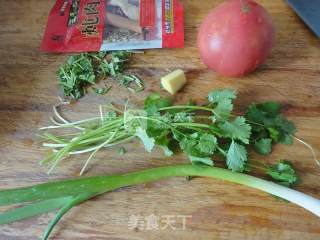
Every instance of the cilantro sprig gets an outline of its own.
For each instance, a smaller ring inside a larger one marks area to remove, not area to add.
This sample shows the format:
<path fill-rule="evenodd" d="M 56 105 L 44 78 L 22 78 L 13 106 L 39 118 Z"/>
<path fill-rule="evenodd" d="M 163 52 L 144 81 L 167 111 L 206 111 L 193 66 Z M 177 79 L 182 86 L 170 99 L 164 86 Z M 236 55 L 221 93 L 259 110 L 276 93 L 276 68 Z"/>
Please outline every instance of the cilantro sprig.
<path fill-rule="evenodd" d="M 290 145 L 293 143 L 293 137 L 296 131 L 294 124 L 281 115 L 281 104 L 274 102 L 266 102 L 264 103 L 256 104 L 252 104 L 248 109 L 245 115 L 247 121 L 251 123 L 252 129 L 252 134 L 250 138 L 250 143 L 252 144 L 255 151 L 263 155 L 267 155 L 271 153 L 272 149 L 272 145 L 279 143 Z"/>
<path fill-rule="evenodd" d="M 245 116 L 237 116 L 233 114 L 233 101 L 236 97 L 236 91 L 229 89 L 220 89 L 209 92 L 208 101 L 206 105 L 198 105 L 191 102 L 184 105 L 174 105 L 170 97 L 162 97 L 157 93 L 152 93 L 146 98 L 142 109 L 132 109 L 127 106 L 123 110 L 110 106 L 100 106 L 101 117 L 75 122 L 69 122 L 61 117 L 57 111 L 54 111 L 58 115 L 54 121 L 55 126 L 46 127 L 41 129 L 47 130 L 42 136 L 45 140 L 44 146 L 53 149 L 53 153 L 41 163 L 51 165 L 50 172 L 67 156 L 88 153 L 90 155 L 81 171 L 82 174 L 98 150 L 124 144 L 134 139 L 140 139 L 147 152 L 151 152 L 156 147 L 160 147 L 166 156 L 171 156 L 180 151 L 186 155 L 192 164 L 214 166 L 216 159 L 223 159 L 227 168 L 234 172 L 244 172 L 254 164 L 249 161 L 248 148 L 251 146 L 263 155 L 271 154 L 271 145 L 290 137 L 294 128 L 293 124 L 280 115 L 280 107 L 274 103 L 265 103 L 251 105 Z M 49 131 L 53 128 L 62 130 L 73 129 L 77 132 L 70 136 L 54 135 Z M 266 173 L 268 168 L 263 168 Z M 105 113 L 101 109 L 106 109 Z M 61 119 L 65 120 L 59 123 Z"/>

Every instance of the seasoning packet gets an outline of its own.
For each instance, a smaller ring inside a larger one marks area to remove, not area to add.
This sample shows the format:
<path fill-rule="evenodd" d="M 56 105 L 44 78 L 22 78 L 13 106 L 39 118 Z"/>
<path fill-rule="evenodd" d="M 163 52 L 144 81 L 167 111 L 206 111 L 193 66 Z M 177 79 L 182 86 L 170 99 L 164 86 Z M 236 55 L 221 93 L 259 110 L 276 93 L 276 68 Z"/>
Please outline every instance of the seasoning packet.
<path fill-rule="evenodd" d="M 42 50 L 48 52 L 80 52 L 141 49 L 160 48 L 180 48 L 184 46 L 184 32 L 183 7 L 179 0 L 57 0 L 49 15 L 47 26 L 41 46 Z"/>

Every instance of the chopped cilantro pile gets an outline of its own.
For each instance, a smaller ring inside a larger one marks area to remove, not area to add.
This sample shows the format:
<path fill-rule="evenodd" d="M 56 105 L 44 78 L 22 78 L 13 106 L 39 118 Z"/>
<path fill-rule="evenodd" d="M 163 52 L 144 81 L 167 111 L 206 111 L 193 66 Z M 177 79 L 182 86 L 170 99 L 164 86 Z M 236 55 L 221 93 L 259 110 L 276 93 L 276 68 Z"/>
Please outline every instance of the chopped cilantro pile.
<path fill-rule="evenodd" d="M 87 86 L 94 85 L 99 80 L 110 76 L 114 78 L 119 79 L 119 83 L 130 90 L 136 91 L 140 91 L 144 88 L 142 80 L 136 76 L 131 74 L 129 75 L 123 74 L 125 68 L 128 63 L 131 53 L 126 51 L 113 51 L 115 52 L 83 53 L 76 55 L 70 56 L 65 64 L 60 67 L 57 73 L 60 85 L 63 91 L 64 95 L 73 99 L 78 99 L 84 96 Z M 107 93 L 111 88 L 94 88 L 95 92 L 102 95 Z M 130 88 L 131 83 L 137 85 L 136 89 Z"/>

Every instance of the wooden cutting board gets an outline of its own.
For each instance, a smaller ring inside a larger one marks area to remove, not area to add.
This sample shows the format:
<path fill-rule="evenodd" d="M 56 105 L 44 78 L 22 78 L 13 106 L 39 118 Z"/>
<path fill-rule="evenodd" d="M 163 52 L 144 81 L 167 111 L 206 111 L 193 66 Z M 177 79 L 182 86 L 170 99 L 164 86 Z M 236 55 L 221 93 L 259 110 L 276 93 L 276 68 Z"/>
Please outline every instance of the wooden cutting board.
<path fill-rule="evenodd" d="M 320 219 L 308 212 L 292 204 L 281 201 L 267 194 L 241 186 L 217 180 L 198 179 L 188 182 L 180 177 L 159 182 L 125 189 L 102 196 L 75 208 L 65 216 L 54 232 L 51 239 L 59 240 L 102 239 L 132 240 L 173 239 L 196 240 L 222 239 L 320 239 Z M 112 100 L 120 103 L 125 98 L 130 97 L 130 101 L 138 105 L 149 92 L 160 91 L 159 82 L 160 76 L 177 68 L 186 70 L 189 83 L 175 99 L 180 102 L 186 101 L 191 97 L 202 103 L 209 90 L 219 87 L 233 87 L 239 91 L 239 99 L 236 103 L 236 108 L 242 110 L 253 101 L 276 100 L 284 104 L 284 113 L 297 125 L 298 131 L 297 135 L 320 150 L 320 41 L 312 34 L 283 0 L 259 0 L 273 16 L 277 29 L 277 41 L 271 57 L 258 71 L 242 79 L 224 78 L 207 69 L 200 61 L 196 46 L 196 34 L 200 23 L 209 10 L 222 1 L 218 0 L 183 0 L 186 14 L 185 20 L 186 44 L 185 49 L 173 50 L 151 50 L 142 55 L 135 55 L 130 68 L 146 81 L 146 91 L 140 94 L 130 96 L 126 90 L 116 87 L 106 96 L 89 95 L 77 103 L 64 108 L 64 114 L 71 119 L 75 119 L 93 116 L 98 113 L 97 104 Z M 39 127 L 48 124 L 52 106 L 58 102 L 58 90 L 55 71 L 67 57 L 63 55 L 51 55 L 39 52 L 39 47 L 49 11 L 53 4 L 54 0 L 0 0 L 0 188 L 3 189 L 40 183 L 45 181 L 77 176 L 85 157 L 68 159 L 53 174 L 47 177 L 45 169 L 37 164 L 45 155 L 45 151 L 41 148 L 35 135 Z M 134 143 L 128 147 L 128 153 L 121 157 L 114 150 L 100 152 L 87 175 L 122 173 L 158 166 L 187 162 L 186 158 L 181 155 L 169 159 L 164 157 L 161 151 L 155 151 L 152 155 L 145 152 L 139 143 Z M 315 164 L 308 149 L 296 142 L 292 147 L 277 146 L 272 156 L 264 159 L 271 162 L 283 158 L 292 160 L 300 174 L 303 182 L 297 189 L 320 199 L 320 170 Z M 0 227 L 0 240 L 23 240 L 40 239 L 43 231 L 54 214 L 47 214 L 39 217 Z M 162 220 L 161 229 L 146 230 L 146 226 L 130 230 L 135 217 L 147 225 L 145 217 L 155 216 Z M 168 217 L 176 229 L 164 226 Z M 179 215 L 187 217 L 185 230 L 182 229 L 182 219 Z"/>

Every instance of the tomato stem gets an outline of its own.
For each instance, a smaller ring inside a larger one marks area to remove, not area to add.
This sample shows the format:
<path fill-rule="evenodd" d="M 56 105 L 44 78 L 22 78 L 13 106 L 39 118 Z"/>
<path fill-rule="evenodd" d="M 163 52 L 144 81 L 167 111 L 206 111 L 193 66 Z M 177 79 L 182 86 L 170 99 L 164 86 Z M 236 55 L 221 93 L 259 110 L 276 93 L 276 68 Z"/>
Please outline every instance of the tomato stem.
<path fill-rule="evenodd" d="M 249 13 L 250 11 L 251 10 L 249 5 L 247 1 L 245 2 L 242 0 L 240 0 L 240 2 L 242 6 L 241 7 L 241 11 L 244 13 Z"/>

